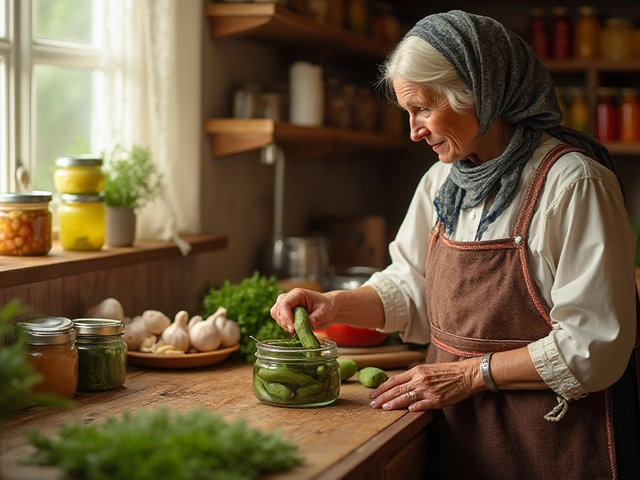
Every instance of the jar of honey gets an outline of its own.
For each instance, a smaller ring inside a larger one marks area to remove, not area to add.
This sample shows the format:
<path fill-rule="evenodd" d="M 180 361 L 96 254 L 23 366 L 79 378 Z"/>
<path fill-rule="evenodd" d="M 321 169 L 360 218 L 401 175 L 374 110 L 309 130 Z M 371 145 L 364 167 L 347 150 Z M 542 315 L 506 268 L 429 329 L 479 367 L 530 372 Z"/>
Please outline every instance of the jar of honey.
<path fill-rule="evenodd" d="M 46 393 L 69 399 L 75 397 L 78 381 L 78 353 L 75 343 L 76 335 L 71 320 L 63 317 L 31 316 L 19 320 L 16 325 L 25 332 L 28 350 L 27 359 L 37 372 L 42 375 L 42 381 L 33 387 L 34 393 Z"/>
<path fill-rule="evenodd" d="M 21 256 L 34 255 L 45 255 L 50 251 L 52 244 L 52 215 L 49 207 L 52 197 L 51 192 L 35 191 L 22 193 L 0 193 L 0 254 Z"/>
<path fill-rule="evenodd" d="M 633 26 L 633 22 L 630 18 L 613 17 L 606 20 L 600 36 L 600 47 L 601 57 L 605 59 L 619 61 L 632 59 L 635 54 L 635 39 L 636 37 Z"/>
<path fill-rule="evenodd" d="M 84 251 L 101 250 L 105 240 L 105 234 L 106 214 L 102 195 L 83 195 L 61 194 L 58 210 L 59 230 L 59 239 L 62 249 L 69 251 Z"/>
<path fill-rule="evenodd" d="M 570 101 L 568 109 L 569 115 L 569 119 L 568 126 L 573 129 L 586 133 L 589 133 L 589 108 L 586 100 L 585 89 L 580 87 L 570 87 L 568 90 Z"/>
<path fill-rule="evenodd" d="M 597 18 L 597 11 L 595 7 L 591 6 L 581 6 L 578 10 L 580 16 L 575 26 L 574 37 L 574 57 L 581 59 L 593 59 L 598 57 L 599 53 L 600 24 Z"/>
<path fill-rule="evenodd" d="M 94 195 L 98 194 L 103 190 L 104 184 L 104 175 L 102 171 L 102 165 L 103 161 L 101 157 L 89 155 L 80 155 L 76 156 L 67 156 L 59 157 L 56 161 L 57 168 L 54 174 L 54 183 L 58 192 L 62 194 L 71 194 Z"/>

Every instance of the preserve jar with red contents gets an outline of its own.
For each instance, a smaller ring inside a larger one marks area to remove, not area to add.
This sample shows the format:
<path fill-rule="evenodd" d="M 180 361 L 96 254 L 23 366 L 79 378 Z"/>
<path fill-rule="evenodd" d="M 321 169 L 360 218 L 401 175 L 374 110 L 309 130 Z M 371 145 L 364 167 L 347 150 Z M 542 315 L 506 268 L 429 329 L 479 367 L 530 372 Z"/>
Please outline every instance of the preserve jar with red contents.
<path fill-rule="evenodd" d="M 622 99 L 620 105 L 620 140 L 627 142 L 634 142 L 640 140 L 640 104 L 638 98 L 639 90 L 634 88 L 624 88 L 622 91 Z"/>
<path fill-rule="evenodd" d="M 529 44 L 533 51 L 542 59 L 547 58 L 549 50 L 549 42 L 548 27 L 546 21 L 546 14 L 544 9 L 536 7 L 530 10 L 529 35 Z"/>
<path fill-rule="evenodd" d="M 553 17 L 550 40 L 551 46 L 550 56 L 555 59 L 566 59 L 571 57 L 572 53 L 572 26 L 570 21 L 568 8 L 560 6 L 552 7 L 551 13 Z"/>
<path fill-rule="evenodd" d="M 616 99 L 616 90 L 613 88 L 600 87 L 597 91 L 598 96 L 597 111 L 597 138 L 601 141 L 613 141 L 619 139 L 619 111 Z"/>
<path fill-rule="evenodd" d="M 52 192 L 35 191 L 20 193 L 0 193 L 0 255 L 26 256 L 45 255 L 50 251 L 52 244 L 52 215 L 49 207 L 52 197 Z"/>

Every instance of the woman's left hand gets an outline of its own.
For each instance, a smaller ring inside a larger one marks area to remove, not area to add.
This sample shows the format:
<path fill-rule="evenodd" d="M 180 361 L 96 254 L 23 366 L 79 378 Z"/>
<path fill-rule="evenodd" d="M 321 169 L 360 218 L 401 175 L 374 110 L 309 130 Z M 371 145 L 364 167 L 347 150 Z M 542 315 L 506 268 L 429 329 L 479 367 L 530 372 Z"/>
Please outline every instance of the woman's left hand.
<path fill-rule="evenodd" d="M 475 358 L 453 363 L 423 364 L 416 366 L 405 372 L 391 377 L 370 394 L 372 408 L 381 408 L 387 410 L 408 408 L 412 411 L 439 409 L 453 405 L 465 399 L 482 390 L 481 375 L 478 379 L 480 358 Z"/>

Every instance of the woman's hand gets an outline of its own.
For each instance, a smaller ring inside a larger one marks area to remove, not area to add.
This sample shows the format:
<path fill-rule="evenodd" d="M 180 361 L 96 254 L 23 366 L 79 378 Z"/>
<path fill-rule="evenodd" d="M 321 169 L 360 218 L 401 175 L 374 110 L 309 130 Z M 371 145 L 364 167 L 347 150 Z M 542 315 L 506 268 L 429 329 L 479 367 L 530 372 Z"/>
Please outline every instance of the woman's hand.
<path fill-rule="evenodd" d="M 371 408 L 381 408 L 387 410 L 408 408 L 412 411 L 439 409 L 453 405 L 486 388 L 480 374 L 480 357 L 452 363 L 426 364 L 418 365 L 407 371 L 390 378 L 371 393 Z"/>
<path fill-rule="evenodd" d="M 279 295 L 275 304 L 270 311 L 271 316 L 275 319 L 280 326 L 292 334 L 295 332 L 293 310 L 297 306 L 302 306 L 308 311 L 309 322 L 312 329 L 324 329 L 331 325 L 336 314 L 335 302 L 333 301 L 334 297 L 311 290 L 296 288 L 287 293 Z"/>

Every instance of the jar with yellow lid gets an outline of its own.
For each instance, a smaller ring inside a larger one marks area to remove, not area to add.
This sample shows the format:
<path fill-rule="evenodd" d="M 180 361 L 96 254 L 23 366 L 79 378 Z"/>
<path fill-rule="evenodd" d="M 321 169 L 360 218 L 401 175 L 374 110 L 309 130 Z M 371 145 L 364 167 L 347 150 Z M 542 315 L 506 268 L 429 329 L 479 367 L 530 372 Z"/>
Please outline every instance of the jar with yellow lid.
<path fill-rule="evenodd" d="M 89 155 L 79 155 L 75 156 L 65 156 L 59 157 L 56 161 L 57 168 L 54 174 L 54 183 L 58 192 L 62 194 L 73 194 L 94 195 L 98 194 L 103 190 L 104 184 L 104 175 L 102 169 L 102 165 L 103 161 L 101 157 Z"/>
<path fill-rule="evenodd" d="M 83 195 L 61 194 L 58 209 L 59 231 L 59 239 L 62 249 L 69 251 L 84 251 L 101 250 L 104 244 L 106 216 L 102 195 Z"/>
<path fill-rule="evenodd" d="M 52 215 L 49 207 L 52 197 L 52 193 L 43 191 L 34 191 L 21 193 L 0 193 L 0 254 L 20 256 L 45 255 L 50 251 L 52 244 Z"/>
<path fill-rule="evenodd" d="M 619 61 L 632 59 L 635 55 L 635 40 L 636 36 L 633 26 L 633 22 L 630 18 L 614 17 L 606 20 L 600 36 L 600 49 L 601 57 L 605 59 Z"/>
<path fill-rule="evenodd" d="M 25 332 L 27 347 L 27 358 L 36 371 L 42 375 L 42 381 L 33 387 L 34 393 L 44 393 L 56 395 L 65 398 L 73 398 L 76 393 L 78 381 L 78 353 L 75 343 L 76 336 L 73 325 L 70 319 L 62 317 L 34 316 L 22 318 L 16 324 Z"/>

